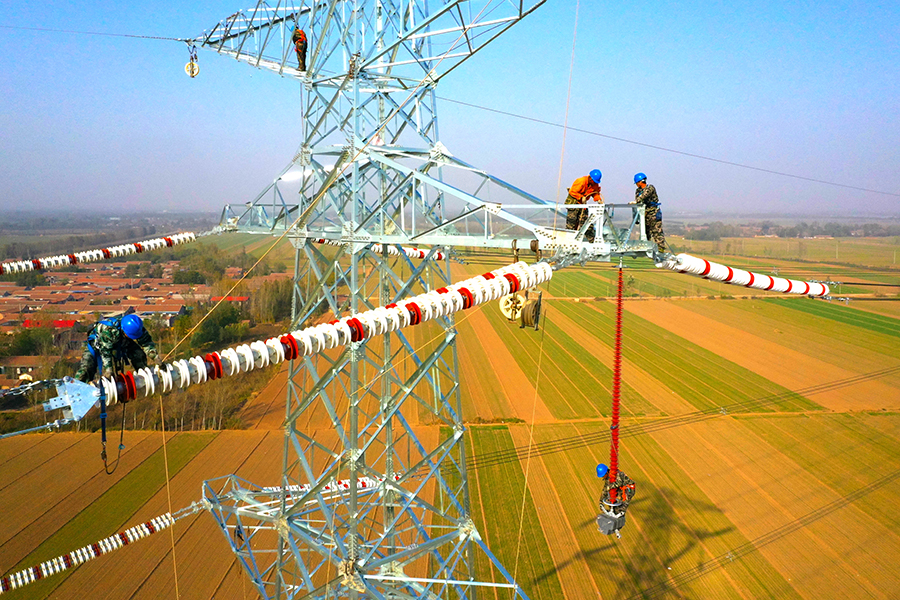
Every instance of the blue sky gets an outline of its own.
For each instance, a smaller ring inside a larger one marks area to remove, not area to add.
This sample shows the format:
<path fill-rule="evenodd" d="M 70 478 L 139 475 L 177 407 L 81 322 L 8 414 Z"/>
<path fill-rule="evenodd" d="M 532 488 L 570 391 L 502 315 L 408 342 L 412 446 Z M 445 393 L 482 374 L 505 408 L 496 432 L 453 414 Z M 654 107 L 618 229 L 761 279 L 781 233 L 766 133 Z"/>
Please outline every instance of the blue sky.
<path fill-rule="evenodd" d="M 900 193 L 900 4 L 836 3 L 628 3 L 580 3 L 568 122 L 571 126 L 687 152 L 849 185 Z M 0 209 L 82 207 L 91 211 L 217 209 L 225 203 L 249 201 L 292 157 L 299 143 L 299 84 L 201 50 L 199 78 L 186 77 L 187 48 L 175 42 L 0 29 Z M 900 198 L 813 183 L 710 162 L 570 131 L 566 138 L 562 188 L 594 167 L 604 171 L 603 188 L 608 201 L 625 202 L 633 196 L 632 174 L 643 170 L 657 187 L 668 213 L 708 210 L 719 214 L 900 215 Z M 576 4 L 550 1 L 441 82 L 437 95 L 560 123 L 564 121 Z M 441 141 L 456 155 L 542 197 L 556 200 L 563 137 L 560 129 L 447 103 L 439 105 Z M 114 2 L 20 3 L 6 7 L 6 25 L 178 37 L 194 36 L 244 5 L 224 1 L 180 3 L 148 2 L 126 7 Z"/>

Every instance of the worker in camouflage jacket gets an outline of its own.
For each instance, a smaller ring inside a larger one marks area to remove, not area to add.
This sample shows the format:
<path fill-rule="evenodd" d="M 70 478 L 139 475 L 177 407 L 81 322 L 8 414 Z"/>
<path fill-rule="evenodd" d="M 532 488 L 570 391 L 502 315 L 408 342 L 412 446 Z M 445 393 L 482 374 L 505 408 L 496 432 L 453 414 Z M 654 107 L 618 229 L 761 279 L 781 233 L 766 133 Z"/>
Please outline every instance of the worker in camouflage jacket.
<path fill-rule="evenodd" d="M 623 471 L 617 470 L 616 477 L 614 482 L 610 482 L 609 477 L 609 468 L 604 464 L 600 464 L 597 468 L 598 476 L 602 477 L 604 481 L 604 485 L 600 500 L 601 508 L 611 509 L 620 514 L 624 514 L 634 496 L 636 490 L 634 481 L 629 478 Z M 614 503 L 610 501 L 610 491 L 616 489 L 616 499 Z"/>
<path fill-rule="evenodd" d="M 669 253 L 662 226 L 662 213 L 658 196 L 655 187 L 647 183 L 647 176 L 643 173 L 637 173 L 634 177 L 634 181 L 637 187 L 635 194 L 635 200 L 630 204 L 642 204 L 645 208 L 645 227 L 647 238 L 657 243 L 659 253 Z"/>
<path fill-rule="evenodd" d="M 106 376 L 119 371 L 129 362 L 134 369 L 148 367 L 148 360 L 155 361 L 158 356 L 157 348 L 150 335 L 144 327 L 140 317 L 132 314 L 121 317 L 107 318 L 100 321 L 92 328 L 84 345 L 83 354 L 79 368 L 74 378 L 86 383 L 96 379 L 99 370 Z"/>

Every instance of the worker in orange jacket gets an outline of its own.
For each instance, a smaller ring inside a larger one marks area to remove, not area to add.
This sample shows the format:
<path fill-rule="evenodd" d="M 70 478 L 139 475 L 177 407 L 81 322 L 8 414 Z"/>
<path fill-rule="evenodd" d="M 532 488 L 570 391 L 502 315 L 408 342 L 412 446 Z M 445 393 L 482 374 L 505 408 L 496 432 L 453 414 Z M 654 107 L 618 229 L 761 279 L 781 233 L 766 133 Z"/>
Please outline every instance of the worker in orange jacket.
<path fill-rule="evenodd" d="M 298 60 L 298 70 L 302 72 L 306 70 L 307 38 L 304 31 L 297 26 L 294 30 L 292 37 L 292 40 L 295 45 L 295 49 Z"/>
<path fill-rule="evenodd" d="M 593 169 L 588 176 L 581 177 L 575 180 L 568 190 L 568 195 L 565 202 L 566 205 L 579 204 L 586 204 L 587 200 L 592 199 L 598 203 L 603 204 L 600 183 L 603 173 L 598 169 Z M 568 209 L 566 223 L 567 229 L 578 230 L 588 218 L 587 209 Z M 592 225 L 585 233 L 585 240 L 593 243 L 595 236 L 595 229 Z"/>

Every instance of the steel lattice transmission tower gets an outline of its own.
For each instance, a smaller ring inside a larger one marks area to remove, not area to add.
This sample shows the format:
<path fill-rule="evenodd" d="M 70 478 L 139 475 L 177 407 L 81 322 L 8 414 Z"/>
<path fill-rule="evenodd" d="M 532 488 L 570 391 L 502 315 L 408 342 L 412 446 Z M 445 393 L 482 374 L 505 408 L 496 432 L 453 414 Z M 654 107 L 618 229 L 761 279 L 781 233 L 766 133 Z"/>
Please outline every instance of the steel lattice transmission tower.
<path fill-rule="evenodd" d="M 502 1 L 328 0 L 317 3 L 271 7 L 264 3 L 231 16 L 194 41 L 200 46 L 300 82 L 303 140 L 293 160 L 258 197 L 237 211 L 227 206 L 222 221 L 231 230 L 288 235 L 295 247 L 294 325 L 380 307 L 451 283 L 449 252 L 437 253 L 454 245 L 508 247 L 517 236 L 536 237 L 530 222 L 499 208 L 498 200 L 511 197 L 525 209 L 547 210 L 548 204 L 454 158 L 439 140 L 435 84 L 469 57 L 543 3 Z M 282 481 L 263 488 L 233 476 L 205 483 L 204 496 L 262 597 L 472 598 L 484 584 L 504 598 L 525 596 L 483 542 L 471 517 L 460 396 L 455 324 L 451 316 L 411 337 L 407 330 L 353 343 L 349 348 L 290 362 Z M 308 35 L 307 73 L 299 73 L 291 35 L 296 26 Z M 422 260 L 389 251 L 399 244 L 428 244 Z"/>

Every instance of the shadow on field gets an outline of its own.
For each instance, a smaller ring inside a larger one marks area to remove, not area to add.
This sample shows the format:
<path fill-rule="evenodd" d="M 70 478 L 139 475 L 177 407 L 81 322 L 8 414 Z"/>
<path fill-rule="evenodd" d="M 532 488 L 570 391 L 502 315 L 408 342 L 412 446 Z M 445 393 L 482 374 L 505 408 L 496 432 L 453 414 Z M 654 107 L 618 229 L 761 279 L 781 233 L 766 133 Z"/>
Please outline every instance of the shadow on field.
<path fill-rule="evenodd" d="M 627 524 L 622 531 L 623 538 L 632 537 L 625 550 L 614 536 L 607 537 L 596 531 L 596 521 L 592 518 L 577 525 L 578 530 L 591 529 L 598 538 L 597 547 L 579 552 L 570 559 L 558 564 L 551 570 L 536 577 L 533 582 L 537 584 L 545 579 L 555 577 L 568 566 L 579 561 L 585 561 L 596 578 L 604 596 L 610 591 L 603 589 L 603 580 L 615 585 L 616 597 L 641 597 L 640 589 L 652 589 L 664 592 L 669 588 L 670 573 L 666 568 L 693 551 L 701 562 L 705 553 L 699 546 L 703 540 L 723 535 L 734 530 L 732 526 L 716 530 L 689 527 L 673 511 L 673 504 L 684 504 L 688 502 L 679 491 L 667 488 L 652 488 L 643 485 L 644 497 L 638 496 L 629 508 Z M 694 511 L 722 513 L 715 505 L 689 500 Z"/>

